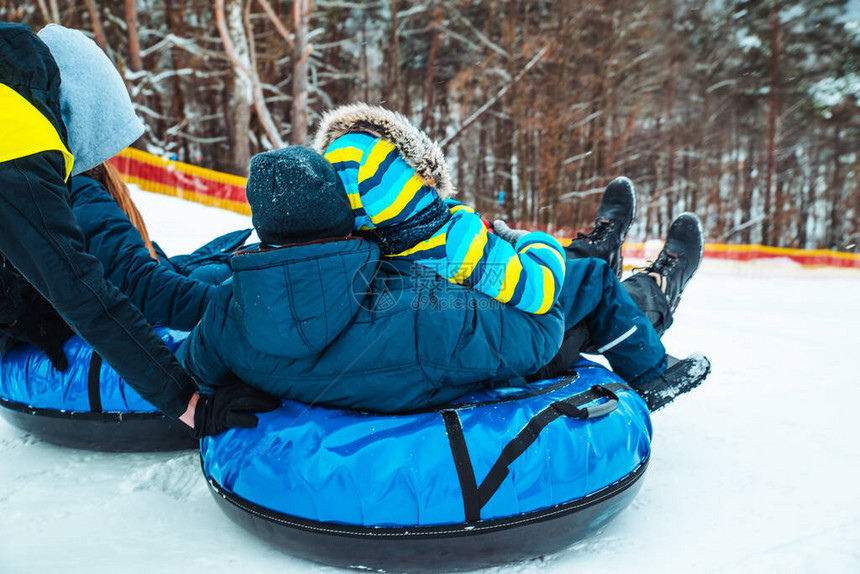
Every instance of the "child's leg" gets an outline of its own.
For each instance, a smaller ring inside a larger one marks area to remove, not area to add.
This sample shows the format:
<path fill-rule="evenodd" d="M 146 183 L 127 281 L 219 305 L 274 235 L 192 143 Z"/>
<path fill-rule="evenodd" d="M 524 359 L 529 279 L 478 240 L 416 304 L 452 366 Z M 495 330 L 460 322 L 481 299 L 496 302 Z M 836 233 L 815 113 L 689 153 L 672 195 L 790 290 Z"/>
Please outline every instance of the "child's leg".
<path fill-rule="evenodd" d="M 668 231 L 666 243 L 655 261 L 638 273 L 636 273 L 621 283 L 629 296 L 648 319 L 656 331 L 661 337 L 673 323 L 673 313 L 677 306 L 685 287 L 695 273 L 701 262 L 704 241 L 700 222 L 693 213 L 683 213 L 673 222 Z"/>
<path fill-rule="evenodd" d="M 673 323 L 673 314 L 666 296 L 661 290 L 654 279 L 648 273 L 636 273 L 620 283 L 637 306 L 645 315 L 660 337 L 664 334 Z"/>
<path fill-rule="evenodd" d="M 582 321 L 586 326 L 598 353 L 605 355 L 616 373 L 632 385 L 653 379 L 663 373 L 666 367 L 666 354 L 658 333 L 627 292 L 621 286 L 608 264 L 602 260 L 593 258 L 567 259 L 565 279 L 558 300 L 564 315 L 566 333 L 577 327 Z"/>
<path fill-rule="evenodd" d="M 640 309 L 646 315 L 661 337 L 673 322 L 673 313 L 677 306 L 685 287 L 696 272 L 701 262 L 704 242 L 701 225 L 697 217 L 691 213 L 684 213 L 674 220 L 669 229 L 665 245 L 655 261 L 641 271 L 626 279 L 622 284 L 627 292 Z"/>

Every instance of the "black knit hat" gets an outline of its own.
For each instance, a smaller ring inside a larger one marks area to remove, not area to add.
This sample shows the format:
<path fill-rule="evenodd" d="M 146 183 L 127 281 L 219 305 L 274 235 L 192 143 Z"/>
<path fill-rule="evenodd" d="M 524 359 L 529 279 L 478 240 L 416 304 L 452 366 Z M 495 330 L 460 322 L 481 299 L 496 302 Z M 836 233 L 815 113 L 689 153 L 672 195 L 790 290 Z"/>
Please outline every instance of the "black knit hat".
<path fill-rule="evenodd" d="M 354 217 L 345 189 L 333 166 L 320 154 L 301 146 L 293 146 L 258 154 L 251 159 L 246 191 L 247 198 L 252 210 L 252 222 L 261 241 L 268 244 L 280 245 L 310 241 L 319 239 L 348 236 L 353 229 Z"/>

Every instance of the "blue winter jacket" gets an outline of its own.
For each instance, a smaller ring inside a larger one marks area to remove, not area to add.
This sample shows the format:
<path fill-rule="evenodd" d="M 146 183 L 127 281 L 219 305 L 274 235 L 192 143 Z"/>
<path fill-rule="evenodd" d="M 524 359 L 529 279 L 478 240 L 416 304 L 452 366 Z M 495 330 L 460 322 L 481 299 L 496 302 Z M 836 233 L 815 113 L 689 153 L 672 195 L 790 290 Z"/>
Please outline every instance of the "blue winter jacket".
<path fill-rule="evenodd" d="M 139 233 L 116 202 L 98 181 L 86 176 L 80 175 L 71 177 L 71 204 L 76 219 L 84 235 L 86 251 L 98 258 L 104 268 L 106 279 L 129 297 L 132 303 L 143 312 L 149 322 L 180 330 L 191 330 L 202 316 L 216 286 L 188 278 L 174 270 L 166 260 L 162 263 L 152 258 Z"/>
<path fill-rule="evenodd" d="M 204 385 L 225 385 L 238 378 L 275 395 L 308 403 L 382 412 L 400 411 L 445 403 L 465 393 L 488 384 L 503 384 L 534 372 L 549 361 L 559 349 L 563 333 L 563 315 L 557 305 L 544 315 L 529 314 L 468 288 L 445 281 L 425 267 L 409 261 L 381 262 L 378 246 L 368 241 L 355 238 L 238 253 L 232 257 L 232 291 L 216 294 L 201 321 L 177 353 L 187 371 Z"/>

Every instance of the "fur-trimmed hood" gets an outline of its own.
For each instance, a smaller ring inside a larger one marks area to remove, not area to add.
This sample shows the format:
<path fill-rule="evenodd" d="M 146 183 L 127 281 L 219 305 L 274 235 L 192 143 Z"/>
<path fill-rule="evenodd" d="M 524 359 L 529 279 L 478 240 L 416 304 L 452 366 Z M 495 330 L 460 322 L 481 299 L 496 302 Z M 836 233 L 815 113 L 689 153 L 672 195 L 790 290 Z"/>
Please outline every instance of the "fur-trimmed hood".
<path fill-rule="evenodd" d="M 363 103 L 357 103 L 339 107 L 325 113 L 314 140 L 313 147 L 317 152 L 324 154 L 329 145 L 339 137 L 351 132 L 365 132 L 389 142 L 396 146 L 402 157 L 428 185 L 434 187 L 439 196 L 444 199 L 457 193 L 451 181 L 449 170 L 441 147 L 433 140 L 409 121 L 405 116 L 393 111 Z"/>

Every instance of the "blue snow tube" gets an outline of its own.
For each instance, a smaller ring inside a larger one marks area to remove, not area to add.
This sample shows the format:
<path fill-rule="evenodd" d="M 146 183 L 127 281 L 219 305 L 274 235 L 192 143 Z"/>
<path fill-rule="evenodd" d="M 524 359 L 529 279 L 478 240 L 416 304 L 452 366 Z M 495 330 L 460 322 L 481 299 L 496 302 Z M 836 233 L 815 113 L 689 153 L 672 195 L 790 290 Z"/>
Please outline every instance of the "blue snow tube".
<path fill-rule="evenodd" d="M 145 400 L 93 351 L 92 347 L 78 336 L 73 336 L 63 346 L 70 365 L 64 372 L 56 371 L 45 354 L 33 346 L 20 343 L 0 358 L 0 408 L 0 414 L 4 419 L 46 441 L 65 446 L 106 451 L 153 451 L 195 448 L 197 443 L 185 425 L 170 419 Z M 187 336 L 186 332 L 155 328 L 170 350 L 175 350 Z"/>
<path fill-rule="evenodd" d="M 274 412 L 261 414 L 256 429 L 234 429 L 201 441 L 201 465 L 216 500 L 227 515 L 242 526 L 295 555 L 334 566 L 407 571 L 472 569 L 558 551 L 604 524 L 629 504 L 640 486 L 650 453 L 651 423 L 646 404 L 614 374 L 593 362 L 581 361 L 566 377 L 473 393 L 446 407 L 393 415 L 313 407 L 287 400 Z"/>

